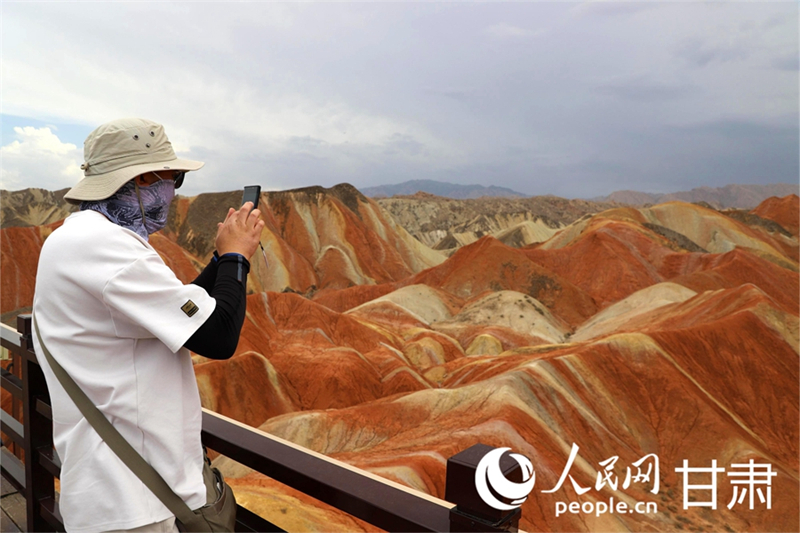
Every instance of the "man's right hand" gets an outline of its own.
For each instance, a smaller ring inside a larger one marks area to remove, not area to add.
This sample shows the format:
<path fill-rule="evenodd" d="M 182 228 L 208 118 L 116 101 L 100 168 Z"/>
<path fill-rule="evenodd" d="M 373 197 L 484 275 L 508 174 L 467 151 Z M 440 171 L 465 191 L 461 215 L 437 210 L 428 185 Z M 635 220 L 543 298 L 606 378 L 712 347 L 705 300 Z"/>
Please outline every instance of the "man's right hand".
<path fill-rule="evenodd" d="M 265 225 L 264 221 L 260 217 L 260 210 L 253 208 L 253 202 L 247 202 L 238 210 L 230 208 L 224 222 L 218 223 L 218 230 L 215 243 L 217 252 L 220 256 L 226 253 L 238 253 L 249 259 L 255 253 L 260 241 L 261 232 Z"/>

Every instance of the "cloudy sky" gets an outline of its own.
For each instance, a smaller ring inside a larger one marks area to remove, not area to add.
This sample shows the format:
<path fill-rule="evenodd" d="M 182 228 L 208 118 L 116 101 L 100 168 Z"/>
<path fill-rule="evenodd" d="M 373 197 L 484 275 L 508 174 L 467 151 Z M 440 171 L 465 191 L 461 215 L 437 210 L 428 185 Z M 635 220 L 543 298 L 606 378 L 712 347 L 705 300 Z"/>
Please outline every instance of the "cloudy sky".
<path fill-rule="evenodd" d="M 2 149 L 2 188 L 14 190 L 32 186 L 54 190 L 73 185 L 81 176 L 83 140 L 94 127 L 118 117 L 139 116 L 162 122 L 180 156 L 206 161 L 206 167 L 188 179 L 182 194 L 236 189 L 255 182 L 270 190 L 347 182 L 363 187 L 421 179 L 504 186 L 529 194 L 589 197 L 623 189 L 664 192 L 735 183 L 797 183 L 799 170 L 798 75 L 798 3 L 587 2 L 583 3 L 354 3 L 2 2 Z"/>

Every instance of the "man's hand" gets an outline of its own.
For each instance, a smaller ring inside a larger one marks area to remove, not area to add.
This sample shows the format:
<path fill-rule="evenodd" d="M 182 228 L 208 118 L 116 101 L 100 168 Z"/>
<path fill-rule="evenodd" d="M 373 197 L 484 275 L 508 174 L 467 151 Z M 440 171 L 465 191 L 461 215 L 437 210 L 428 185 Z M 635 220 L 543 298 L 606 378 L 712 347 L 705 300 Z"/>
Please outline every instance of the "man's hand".
<path fill-rule="evenodd" d="M 254 253 L 260 241 L 261 232 L 266 223 L 260 218 L 260 209 L 253 210 L 253 202 L 246 202 L 238 211 L 230 208 L 224 222 L 218 223 L 218 230 L 215 243 L 217 251 L 220 256 L 226 253 L 238 253 L 249 259 Z"/>

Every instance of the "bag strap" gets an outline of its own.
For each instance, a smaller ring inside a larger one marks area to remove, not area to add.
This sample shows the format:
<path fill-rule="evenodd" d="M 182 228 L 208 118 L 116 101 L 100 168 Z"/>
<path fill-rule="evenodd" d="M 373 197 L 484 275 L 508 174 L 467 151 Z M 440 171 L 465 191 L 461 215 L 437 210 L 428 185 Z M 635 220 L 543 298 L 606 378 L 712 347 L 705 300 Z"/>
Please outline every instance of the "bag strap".
<path fill-rule="evenodd" d="M 90 424 L 111 449 L 122 461 L 182 523 L 187 524 L 192 521 L 194 514 L 188 506 L 169 486 L 155 469 L 143 459 L 141 455 L 134 449 L 91 401 L 84 392 L 52 356 L 46 347 L 39 332 L 38 324 L 34 316 L 34 327 L 41 347 L 46 359 L 58 380 L 80 411 Z"/>

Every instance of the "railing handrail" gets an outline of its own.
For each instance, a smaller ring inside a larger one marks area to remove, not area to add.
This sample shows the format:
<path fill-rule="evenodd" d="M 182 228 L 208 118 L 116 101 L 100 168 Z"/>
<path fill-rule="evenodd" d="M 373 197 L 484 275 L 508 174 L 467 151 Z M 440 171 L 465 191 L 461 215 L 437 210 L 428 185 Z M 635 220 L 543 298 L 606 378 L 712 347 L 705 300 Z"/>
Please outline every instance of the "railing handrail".
<path fill-rule="evenodd" d="M 18 331 L 3 323 L 0 323 L 0 338 L 4 343 L 9 343 L 18 348 L 20 347 L 20 341 L 21 335 Z"/>
<path fill-rule="evenodd" d="M 299 451 L 309 456 L 313 457 L 337 467 L 354 472 L 360 475 L 411 495 L 415 497 L 423 499 L 447 509 L 453 508 L 455 504 L 383 477 L 310 449 L 268 433 L 206 408 L 202 408 L 204 415 L 216 418 L 227 423 L 238 427 L 262 438 Z"/>
<path fill-rule="evenodd" d="M 470 512 L 452 503 L 379 476 L 204 408 L 202 441 L 212 449 L 283 484 L 305 493 L 369 523 L 390 531 L 514 531 L 519 519 L 519 511 L 504 518 L 501 523 L 492 523 L 473 516 Z M 17 331 L 0 323 L 0 343 L 14 355 L 19 356 L 22 367 L 22 379 L 11 378 L 9 373 L 3 372 L 3 388 L 17 388 L 16 393 L 22 392 L 24 421 L 21 425 L 3 410 L 2 430 L 16 442 L 23 440 L 25 479 L 19 479 L 22 462 L 15 462 L 6 468 L 5 459 L 17 459 L 4 450 L 3 473 L 10 475 L 26 497 L 29 531 L 63 529 L 53 490 L 52 478 L 60 476 L 60 464 L 52 445 L 52 417 L 44 379 L 32 346 L 30 315 L 19 315 Z M 237 531 L 277 531 L 276 526 L 241 507 L 237 519 Z M 40 433 L 45 424 L 48 428 L 46 436 Z M 30 430 L 31 421 L 40 431 Z M 448 499 L 452 490 L 448 485 Z M 21 381 L 21 388 L 15 381 Z"/>
<path fill-rule="evenodd" d="M 455 505 L 380 477 L 355 467 L 206 410 L 203 416 L 203 439 L 209 447 L 284 484 L 379 527 L 391 531 L 449 531 L 449 510 Z"/>

